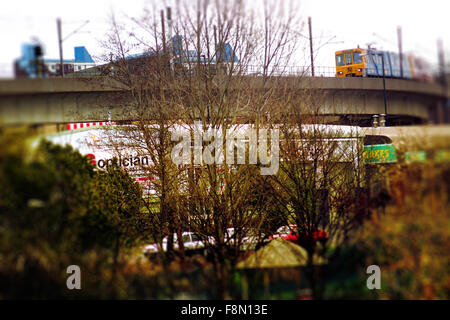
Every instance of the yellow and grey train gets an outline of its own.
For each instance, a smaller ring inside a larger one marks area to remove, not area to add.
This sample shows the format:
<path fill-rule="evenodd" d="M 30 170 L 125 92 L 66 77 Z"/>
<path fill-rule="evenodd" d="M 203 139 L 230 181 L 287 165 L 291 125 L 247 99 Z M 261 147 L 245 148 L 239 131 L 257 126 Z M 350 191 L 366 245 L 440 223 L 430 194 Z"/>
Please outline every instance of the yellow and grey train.
<path fill-rule="evenodd" d="M 387 78 L 392 78 L 411 79 L 426 82 L 432 82 L 433 78 L 430 71 L 430 65 L 423 59 L 410 54 L 402 54 L 401 59 L 399 53 L 370 49 L 355 48 L 355 49 L 342 50 L 335 52 L 336 77 L 383 77 L 383 61 L 384 63 L 384 76 Z"/>

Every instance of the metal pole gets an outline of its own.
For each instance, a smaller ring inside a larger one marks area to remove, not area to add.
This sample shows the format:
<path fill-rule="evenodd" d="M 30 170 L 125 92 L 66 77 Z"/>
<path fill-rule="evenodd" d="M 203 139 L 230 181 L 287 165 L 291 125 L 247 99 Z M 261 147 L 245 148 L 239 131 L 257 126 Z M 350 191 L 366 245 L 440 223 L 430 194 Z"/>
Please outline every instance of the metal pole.
<path fill-rule="evenodd" d="M 173 24 L 171 11 L 171 7 L 168 7 L 166 8 L 167 12 L 167 17 L 169 31 L 168 29 L 169 42 L 170 41 L 172 40 L 172 34 Z"/>
<path fill-rule="evenodd" d="M 438 39 L 437 42 L 438 57 L 439 75 L 439 81 L 443 83 L 444 83 L 445 79 L 445 69 L 444 54 L 443 43 L 442 39 Z"/>
<path fill-rule="evenodd" d="M 397 29 L 398 41 L 399 50 L 400 68 L 400 77 L 402 78 L 404 77 L 403 70 L 403 60 L 402 43 L 402 30 L 400 26 L 399 25 Z"/>
<path fill-rule="evenodd" d="M 447 90 L 447 83 L 445 73 L 445 68 L 444 49 L 443 40 L 438 38 L 437 43 L 438 56 L 439 74 L 439 82 L 441 83 L 442 89 L 442 94 L 443 92 L 442 99 L 440 105 L 438 105 L 437 119 L 437 123 L 442 123 L 446 120 L 444 118 L 446 114 L 445 110 L 446 106 L 447 100 L 445 97 L 445 93 Z"/>
<path fill-rule="evenodd" d="M 61 76 L 64 77 L 64 73 L 63 58 L 62 40 L 61 19 L 59 18 L 57 18 L 57 26 L 58 38 L 59 46 L 60 62 Z"/>
<path fill-rule="evenodd" d="M 311 17 L 308 17 L 309 32 L 310 48 L 311 66 L 311 74 L 313 78 L 314 76 L 314 64 L 313 49 L 312 32 L 312 30 Z"/>
<path fill-rule="evenodd" d="M 167 53 L 166 48 L 166 42 L 165 27 L 164 14 L 164 10 L 161 10 L 161 21 L 162 33 L 163 51 L 164 55 L 168 54 Z"/>
<path fill-rule="evenodd" d="M 385 111 L 384 113 L 387 119 L 387 100 L 386 93 L 385 76 L 385 68 L 384 59 L 384 55 L 383 53 L 381 54 L 382 60 L 383 78 L 383 84 L 384 102 L 384 107 Z"/>
<path fill-rule="evenodd" d="M 172 61 L 174 52 L 172 34 L 173 25 L 171 7 L 166 7 L 167 12 L 167 16 L 168 32 L 168 40 L 167 38 L 168 44 L 168 48 L 169 60 L 170 68 L 173 76 L 175 73 L 174 64 Z"/>

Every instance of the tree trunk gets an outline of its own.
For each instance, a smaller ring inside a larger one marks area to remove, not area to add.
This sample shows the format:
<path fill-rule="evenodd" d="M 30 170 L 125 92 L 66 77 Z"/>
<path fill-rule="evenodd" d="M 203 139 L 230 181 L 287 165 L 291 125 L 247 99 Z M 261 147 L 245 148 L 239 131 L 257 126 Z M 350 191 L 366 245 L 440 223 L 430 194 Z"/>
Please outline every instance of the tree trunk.
<path fill-rule="evenodd" d="M 172 300 L 174 299 L 175 287 L 174 282 L 172 277 L 172 273 L 170 269 L 170 264 L 171 258 L 169 258 L 169 253 L 167 252 L 161 252 L 160 255 L 163 267 L 163 269 L 166 275 L 168 288 L 169 286 L 168 298 Z"/>
<path fill-rule="evenodd" d="M 309 249 L 308 252 L 308 260 L 307 264 L 308 274 L 308 278 L 312 294 L 313 299 L 315 300 L 318 298 L 317 295 L 317 290 L 316 275 L 314 266 L 313 261 L 314 250 Z"/>
<path fill-rule="evenodd" d="M 118 296 L 117 280 L 118 270 L 118 263 L 120 251 L 120 236 L 119 234 L 116 238 L 114 249 L 113 258 L 113 266 L 111 282 L 112 290 L 112 298 L 117 300 Z"/>
<path fill-rule="evenodd" d="M 270 284 L 269 271 L 266 269 L 264 269 L 263 272 L 264 291 L 264 299 L 269 300 L 270 298 Z"/>
<path fill-rule="evenodd" d="M 248 278 L 245 270 L 243 270 L 242 273 L 242 300 L 248 300 L 249 298 L 249 289 Z"/>
<path fill-rule="evenodd" d="M 230 299 L 228 288 L 228 272 L 227 267 L 223 258 L 223 256 L 218 256 L 221 255 L 217 252 L 216 251 L 214 258 L 214 269 L 217 287 L 218 292 L 217 293 L 217 297 L 218 295 L 219 299 L 226 300 Z"/>

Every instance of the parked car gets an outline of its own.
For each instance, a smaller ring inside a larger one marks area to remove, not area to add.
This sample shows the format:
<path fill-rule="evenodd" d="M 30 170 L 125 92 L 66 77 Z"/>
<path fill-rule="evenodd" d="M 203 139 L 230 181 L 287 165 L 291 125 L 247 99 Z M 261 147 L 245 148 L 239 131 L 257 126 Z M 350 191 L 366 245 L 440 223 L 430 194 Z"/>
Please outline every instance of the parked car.
<path fill-rule="evenodd" d="M 311 231 L 311 235 L 308 231 L 304 231 L 301 235 L 296 225 L 293 224 L 288 226 L 283 226 L 278 229 L 276 234 L 272 235 L 269 239 L 272 240 L 276 238 L 280 237 L 286 240 L 296 243 L 308 241 L 326 240 L 328 237 L 327 231 L 319 229 Z"/>
<path fill-rule="evenodd" d="M 259 234 L 259 233 L 252 230 L 246 230 L 246 234 L 245 235 L 241 235 L 240 244 L 240 250 L 244 251 L 251 250 L 255 249 L 258 245 L 262 243 L 267 242 L 267 240 L 264 234 Z M 234 241 L 239 239 L 235 239 L 235 229 L 232 227 L 228 227 L 225 234 L 225 239 L 226 243 L 230 245 L 234 245 Z"/>
<path fill-rule="evenodd" d="M 235 239 L 235 231 L 234 227 L 230 227 L 226 229 L 225 238 L 225 242 L 228 244 L 232 245 L 234 243 Z"/>
<path fill-rule="evenodd" d="M 268 240 L 265 236 L 264 234 L 261 234 L 250 232 L 244 237 L 243 237 L 241 245 L 241 250 L 245 251 L 250 250 L 257 250 L 260 245 L 264 245 L 267 241 Z"/>
<path fill-rule="evenodd" d="M 182 232 L 182 239 L 185 250 L 195 250 L 204 249 L 205 245 L 197 234 L 193 232 Z M 160 249 L 158 244 L 150 244 L 144 247 L 144 253 L 147 254 L 157 253 Z M 162 248 L 161 246 L 162 251 L 167 251 L 168 237 L 164 237 L 162 243 Z M 173 246 L 175 250 L 179 249 L 177 234 L 174 234 L 173 242 Z"/>
<path fill-rule="evenodd" d="M 282 226 L 277 229 L 276 233 L 270 236 L 268 240 L 272 240 L 280 237 L 286 239 L 286 238 L 291 232 L 292 231 L 296 229 L 297 225 L 295 224 L 289 224 L 291 225 Z"/>

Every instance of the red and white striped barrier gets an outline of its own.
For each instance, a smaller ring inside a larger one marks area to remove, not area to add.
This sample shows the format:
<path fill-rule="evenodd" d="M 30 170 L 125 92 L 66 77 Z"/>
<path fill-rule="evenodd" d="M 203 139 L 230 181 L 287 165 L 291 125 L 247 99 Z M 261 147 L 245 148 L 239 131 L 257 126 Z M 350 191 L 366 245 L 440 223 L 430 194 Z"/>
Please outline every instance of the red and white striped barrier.
<path fill-rule="evenodd" d="M 69 123 L 66 125 L 66 129 L 69 130 L 74 130 L 91 127 L 109 125 L 115 125 L 115 123 L 113 122 L 104 121 L 102 122 L 95 122 L 77 123 Z"/>

